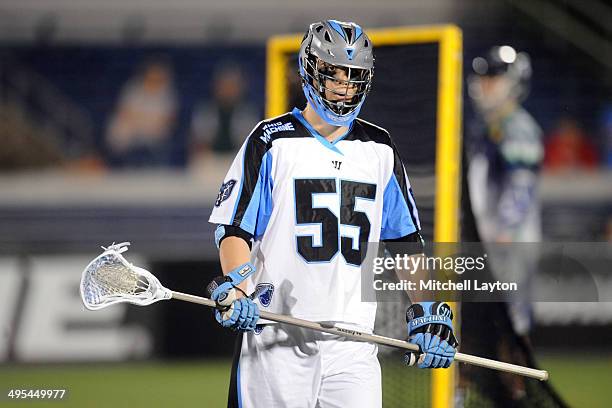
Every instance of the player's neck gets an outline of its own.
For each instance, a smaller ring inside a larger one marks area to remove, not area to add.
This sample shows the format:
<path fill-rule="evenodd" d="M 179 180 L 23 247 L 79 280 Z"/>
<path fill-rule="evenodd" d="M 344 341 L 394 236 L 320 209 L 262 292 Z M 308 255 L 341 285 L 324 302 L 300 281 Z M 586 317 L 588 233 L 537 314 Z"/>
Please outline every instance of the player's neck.
<path fill-rule="evenodd" d="M 348 131 L 348 127 L 344 126 L 334 126 L 329 124 L 322 119 L 308 103 L 306 107 L 302 113 L 302 114 L 305 119 L 315 130 L 329 141 L 332 142 L 343 135 Z"/>

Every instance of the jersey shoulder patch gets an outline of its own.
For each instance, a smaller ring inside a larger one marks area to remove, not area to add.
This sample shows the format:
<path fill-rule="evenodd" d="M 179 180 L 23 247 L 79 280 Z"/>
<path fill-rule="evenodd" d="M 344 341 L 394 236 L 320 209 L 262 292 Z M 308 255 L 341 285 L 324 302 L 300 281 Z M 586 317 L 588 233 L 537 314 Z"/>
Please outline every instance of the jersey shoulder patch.
<path fill-rule="evenodd" d="M 229 181 L 225 182 L 221 185 L 220 190 L 214 204 L 215 207 L 219 207 L 222 203 L 230 197 L 234 187 L 236 184 L 236 180 L 234 179 L 230 179 Z"/>

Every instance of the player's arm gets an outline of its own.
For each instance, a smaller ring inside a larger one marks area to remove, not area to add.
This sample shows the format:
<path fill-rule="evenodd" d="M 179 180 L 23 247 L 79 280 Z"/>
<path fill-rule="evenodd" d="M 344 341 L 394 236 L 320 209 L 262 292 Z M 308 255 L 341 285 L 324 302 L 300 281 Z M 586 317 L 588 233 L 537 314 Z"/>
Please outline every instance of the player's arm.
<path fill-rule="evenodd" d="M 215 232 L 215 241 L 216 245 L 219 250 L 219 254 L 220 262 L 223 274 L 226 275 L 237 268 L 250 262 L 252 242 L 253 236 L 239 227 L 228 225 L 218 225 Z M 246 292 L 246 280 L 236 285 L 242 292 Z M 238 292 L 237 297 L 242 297 L 242 294 Z"/>
<path fill-rule="evenodd" d="M 424 257 L 424 241 L 421 235 L 420 231 L 416 231 L 403 237 L 395 239 L 388 239 L 384 240 L 387 252 L 393 257 L 397 255 L 401 257 L 407 256 L 410 258 L 419 258 Z M 420 289 L 419 282 L 423 281 L 429 278 L 427 269 L 424 266 L 426 262 L 419 262 L 412 259 L 406 264 L 411 265 L 420 265 L 414 270 L 396 267 L 394 270 L 399 281 L 415 282 Z M 427 301 L 433 299 L 433 293 L 428 290 L 415 289 L 417 290 L 406 291 L 412 303 Z"/>
<path fill-rule="evenodd" d="M 249 246 L 245 240 L 236 236 L 230 236 L 224 239 L 219 248 L 219 256 L 222 270 L 225 275 L 238 267 L 247 263 L 250 261 L 250 250 Z M 241 282 L 238 286 L 243 292 L 246 291 L 246 282 Z"/>
<path fill-rule="evenodd" d="M 423 256 L 424 242 L 420 230 L 421 230 L 417 207 L 403 163 L 396 149 L 393 145 L 393 166 L 384 191 L 381 236 L 381 241 L 385 242 L 387 250 L 394 256 L 398 254 L 402 256 L 407 255 L 415 257 Z M 407 281 L 411 280 L 415 282 L 426 278 L 426 270 L 422 269 L 415 271 L 411 271 L 395 268 L 398 279 Z M 431 300 L 431 294 L 423 291 L 412 291 L 408 294 L 413 302 Z"/>
<path fill-rule="evenodd" d="M 222 326 L 243 330 L 253 330 L 259 317 L 258 307 L 246 293 L 246 280 L 255 273 L 255 266 L 250 263 L 250 251 L 252 238 L 264 233 L 271 210 L 271 185 L 270 174 L 271 160 L 267 157 L 268 147 L 260 138 L 253 135 L 258 130 L 257 126 L 254 131 L 244 143 L 233 163 L 222 185 L 209 221 L 218 224 L 215 233 L 215 240 L 220 252 L 220 259 L 223 275 L 214 279 L 207 287 L 210 297 L 218 303 L 220 309 L 215 312 L 216 318 Z"/>
<path fill-rule="evenodd" d="M 417 290 L 408 292 L 412 303 L 407 311 L 406 318 L 409 342 L 418 345 L 421 351 L 420 353 L 406 352 L 404 358 L 405 363 L 409 365 L 417 364 L 419 368 L 448 368 L 453 361 L 458 343 L 454 334 L 452 322 L 453 317 L 451 309 L 446 303 L 427 301 L 434 298 L 432 291 Z M 424 257 L 423 249 L 423 240 L 419 231 L 400 238 L 385 241 L 396 247 L 397 251 L 390 251 L 413 257 Z M 430 278 L 428 272 L 424 266 L 414 271 L 410 271 L 403 269 L 395 268 L 398 279 L 415 282 Z M 424 265 L 425 263 L 410 262 L 410 265 Z"/>
<path fill-rule="evenodd" d="M 248 233 L 238 227 L 227 225 L 218 225 L 216 233 L 216 242 L 220 252 L 220 258 L 223 275 L 215 278 L 209 283 L 206 289 L 210 298 L 218 304 L 215 313 L 216 319 L 222 326 L 238 330 L 254 330 L 259 316 L 259 308 L 246 293 L 246 279 L 255 272 L 255 268 L 250 262 L 250 237 Z"/>
<path fill-rule="evenodd" d="M 407 329 L 410 342 L 419 346 L 421 353 L 406 353 L 405 362 L 410 365 L 417 363 L 419 368 L 446 368 L 452 363 L 458 344 L 453 332 L 451 308 L 446 304 L 439 302 L 428 302 L 423 300 L 433 298 L 430 293 L 411 293 L 412 301 L 418 295 L 420 302 L 411 305 L 406 314 Z M 411 256 L 423 256 L 423 240 L 420 233 L 420 224 L 416 205 L 404 166 L 394 147 L 394 164 L 392 173 L 385 189 L 383 200 L 383 220 L 381 232 L 381 240 L 395 243 L 400 242 L 405 249 L 404 253 Z M 425 279 L 427 272 L 424 268 L 414 273 L 409 279 Z M 396 249 L 401 252 L 400 246 Z M 396 267 L 396 273 L 400 271 Z M 397 276 L 401 279 L 406 277 Z"/>

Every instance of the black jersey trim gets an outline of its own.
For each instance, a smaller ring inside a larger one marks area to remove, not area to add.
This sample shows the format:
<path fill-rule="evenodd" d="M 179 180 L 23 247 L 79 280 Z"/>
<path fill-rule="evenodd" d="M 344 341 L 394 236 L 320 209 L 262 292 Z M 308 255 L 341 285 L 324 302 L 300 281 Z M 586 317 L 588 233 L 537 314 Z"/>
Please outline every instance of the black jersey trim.
<path fill-rule="evenodd" d="M 232 219 L 231 224 L 235 226 L 240 227 L 247 209 L 254 193 L 259 178 L 264 156 L 272 147 L 272 142 L 280 138 L 291 137 L 295 137 L 296 131 L 289 129 L 294 128 L 296 122 L 290 112 L 285 114 L 259 122 L 251 132 L 247 140 L 242 161 L 242 176 L 238 199 L 236 203 Z M 275 131 L 270 133 L 270 127 L 277 122 L 281 122 L 281 126 L 277 127 L 272 126 Z M 279 128 L 283 129 L 282 125 L 288 124 L 292 125 L 284 128 L 288 130 L 278 130 Z"/>
<path fill-rule="evenodd" d="M 246 144 L 243 159 L 243 168 L 240 193 L 233 216 L 232 225 L 239 227 L 241 224 L 256 187 L 259 178 L 263 157 L 269 148 L 269 144 L 260 143 L 252 138 Z"/>
<path fill-rule="evenodd" d="M 366 121 L 358 118 L 353 123 L 352 132 L 346 136 L 345 141 L 358 141 L 367 142 L 371 141 L 389 146 L 393 148 L 394 146 L 388 131 L 383 128 Z"/>
<path fill-rule="evenodd" d="M 252 243 L 253 235 L 241 228 L 233 225 L 220 224 L 217 228 L 218 232 L 222 226 L 222 234 L 217 238 L 216 236 L 217 242 L 217 246 L 219 249 L 223 240 L 229 237 L 236 237 L 240 238 L 246 242 L 250 249 L 252 249 Z"/>
<path fill-rule="evenodd" d="M 239 332 L 237 336 L 235 345 L 231 371 L 230 384 L 228 394 L 228 401 L 227 408 L 240 408 L 242 402 L 240 392 L 239 365 L 243 339 L 244 332 Z"/>

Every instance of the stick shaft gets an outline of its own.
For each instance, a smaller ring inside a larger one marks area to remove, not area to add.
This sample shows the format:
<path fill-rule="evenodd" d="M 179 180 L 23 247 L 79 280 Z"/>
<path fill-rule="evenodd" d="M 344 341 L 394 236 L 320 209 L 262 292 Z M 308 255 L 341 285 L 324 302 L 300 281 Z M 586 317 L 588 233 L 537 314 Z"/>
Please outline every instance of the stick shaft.
<path fill-rule="evenodd" d="M 337 335 L 359 341 L 370 342 L 403 349 L 415 352 L 419 352 L 419 346 L 405 341 L 373 334 L 366 333 L 354 330 L 346 329 L 278 314 L 260 310 L 260 317 L 268 320 Z M 548 379 L 548 371 L 535 369 L 471 355 L 457 352 L 455 356 L 455 360 L 460 362 L 521 375 L 544 381 Z M 180 292 L 172 291 L 172 298 L 180 300 L 212 307 L 216 306 L 215 302 L 209 299 Z"/>

